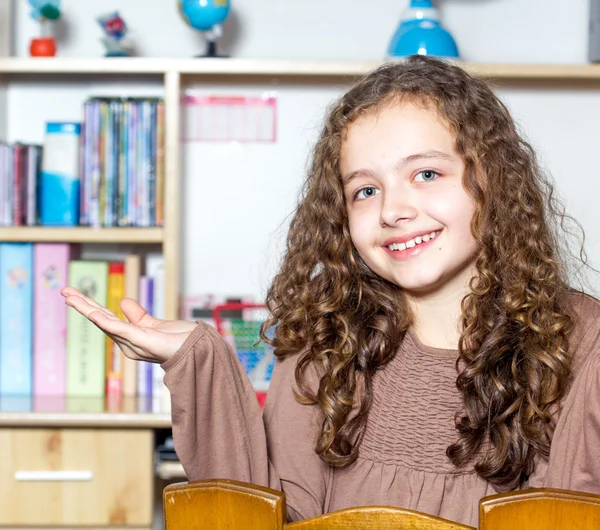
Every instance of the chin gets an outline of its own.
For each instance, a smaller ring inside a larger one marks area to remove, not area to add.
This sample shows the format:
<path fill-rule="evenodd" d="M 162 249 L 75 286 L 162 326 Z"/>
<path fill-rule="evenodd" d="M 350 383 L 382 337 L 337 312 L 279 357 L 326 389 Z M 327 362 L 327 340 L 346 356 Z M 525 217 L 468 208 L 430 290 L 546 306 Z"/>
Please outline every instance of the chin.
<path fill-rule="evenodd" d="M 413 280 L 409 282 L 398 280 L 400 281 L 394 281 L 400 288 L 408 294 L 425 295 L 435 292 L 442 287 L 444 282 L 441 278 L 428 278 L 426 279 L 422 279 L 418 281 Z"/>

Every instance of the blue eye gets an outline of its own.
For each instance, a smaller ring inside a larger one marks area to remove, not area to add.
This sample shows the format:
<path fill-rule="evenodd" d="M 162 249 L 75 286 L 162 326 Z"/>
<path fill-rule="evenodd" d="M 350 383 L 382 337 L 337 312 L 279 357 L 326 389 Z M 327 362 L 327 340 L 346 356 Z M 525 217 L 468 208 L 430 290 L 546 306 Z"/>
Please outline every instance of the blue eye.
<path fill-rule="evenodd" d="M 441 175 L 438 173 L 432 170 L 423 170 L 425 171 L 421 171 L 416 175 L 414 180 L 420 182 L 428 182 L 434 180 Z M 422 176 L 420 180 L 419 181 L 419 176 Z"/>
<path fill-rule="evenodd" d="M 380 192 L 381 191 L 374 187 L 366 187 L 359 190 L 354 194 L 354 199 L 356 200 L 357 199 L 361 200 L 369 198 L 374 196 L 380 193 Z"/>

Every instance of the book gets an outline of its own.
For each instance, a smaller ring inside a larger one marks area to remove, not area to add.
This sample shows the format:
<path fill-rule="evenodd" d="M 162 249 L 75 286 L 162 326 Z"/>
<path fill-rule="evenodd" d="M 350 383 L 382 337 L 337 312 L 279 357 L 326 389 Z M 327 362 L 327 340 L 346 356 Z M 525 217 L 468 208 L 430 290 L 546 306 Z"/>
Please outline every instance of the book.
<path fill-rule="evenodd" d="M 153 363 L 146 361 L 137 361 L 137 396 L 152 397 L 153 373 Z M 146 275 L 140 276 L 139 287 L 139 303 L 151 316 L 153 313 L 153 279 Z"/>
<path fill-rule="evenodd" d="M 68 273 L 71 250 L 69 244 L 57 243 L 36 243 L 33 250 L 33 272 L 34 276 L 33 305 L 33 369 L 34 395 L 53 396 L 63 396 L 66 392 L 66 354 L 67 308 L 63 297 L 60 293 L 61 289 L 67 286 Z"/>
<path fill-rule="evenodd" d="M 124 281 L 125 297 L 138 301 L 139 297 L 139 287 L 141 263 L 140 256 L 133 254 L 125 256 L 124 265 Z M 137 372 L 136 361 L 129 358 L 120 352 L 121 365 L 122 369 L 122 391 L 124 396 L 136 396 L 137 392 Z"/>
<path fill-rule="evenodd" d="M 33 387 L 32 367 L 33 349 L 32 333 L 33 273 L 33 245 L 29 243 L 0 243 L 0 273 L 1 277 L 0 292 L 0 394 L 18 396 L 31 396 Z"/>
<path fill-rule="evenodd" d="M 67 324 L 67 394 L 73 396 L 103 396 L 105 392 L 105 369 L 106 347 L 105 334 L 96 326 L 85 317 L 74 310 L 69 310 Z M 69 265 L 69 284 L 105 307 L 107 302 L 108 263 L 104 261 L 72 260 Z"/>
<path fill-rule="evenodd" d="M 106 394 L 122 395 L 122 381 L 121 352 L 118 346 L 108 335 L 106 338 Z M 124 263 L 120 262 L 110 262 L 108 270 L 108 289 L 107 308 L 122 320 L 125 319 L 119 305 L 125 294 Z"/>
<path fill-rule="evenodd" d="M 146 254 L 146 274 L 152 279 L 153 293 L 152 316 L 161 319 L 165 319 L 165 281 L 164 258 L 163 253 L 154 252 Z M 164 382 L 164 371 L 159 363 L 152 363 L 152 391 L 153 405 L 157 411 L 164 410 L 170 410 L 170 394 Z"/>

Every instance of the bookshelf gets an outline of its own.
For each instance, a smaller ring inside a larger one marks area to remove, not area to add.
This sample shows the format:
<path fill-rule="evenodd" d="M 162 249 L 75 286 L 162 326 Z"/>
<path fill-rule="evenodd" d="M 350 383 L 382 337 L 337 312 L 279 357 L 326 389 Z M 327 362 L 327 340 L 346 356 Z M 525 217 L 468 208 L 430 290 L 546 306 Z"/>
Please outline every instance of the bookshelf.
<path fill-rule="evenodd" d="M 165 261 L 165 314 L 168 319 L 177 318 L 179 310 L 182 193 L 180 132 L 181 126 L 181 94 L 186 85 L 203 80 L 226 80 L 231 83 L 260 82 L 281 79 L 298 86 L 320 84 L 339 84 L 362 75 L 378 66 L 381 62 L 311 61 L 292 60 L 222 59 L 203 61 L 195 59 L 156 59 L 148 58 L 110 59 L 24 58 L 0 57 L 0 116 L 6 116 L 8 86 L 14 81 L 39 83 L 45 79 L 79 80 L 94 76 L 105 79 L 120 79 L 129 77 L 161 79 L 165 109 L 165 183 L 164 226 L 159 228 L 88 228 L 12 227 L 0 229 L 0 241 L 21 242 L 44 242 L 154 244 L 161 246 Z M 117 404 L 97 403 L 89 409 L 76 407 L 70 411 L 64 407 L 36 409 L 32 412 L 0 407 L 0 448 L 6 447 L 20 436 L 21 432 L 38 429 L 47 433 L 47 441 L 52 439 L 53 433 L 64 432 L 67 438 L 73 430 L 89 431 L 91 435 L 107 430 L 122 433 L 135 430 L 142 441 L 151 436 L 154 430 L 171 427 L 169 411 L 144 412 L 134 398 L 125 398 Z M 582 83 L 600 84 L 600 65 L 516 64 L 493 64 L 461 63 L 468 71 L 493 81 L 509 84 L 551 87 L 556 86 L 578 86 Z M 163 470 L 164 476 L 181 477 L 181 469 L 175 465 Z M 0 136 L 6 131 L 7 124 L 0 120 Z M 137 526 L 148 527 L 147 521 Z"/>
<path fill-rule="evenodd" d="M 321 77 L 332 78 L 360 76 L 383 63 L 379 61 L 327 61 L 305 60 L 232 59 L 212 59 L 206 62 L 184 58 L 113 58 L 109 60 L 101 58 L 82 59 L 76 58 L 26 58 L 0 57 L 0 74 L 4 78 L 20 74 L 54 74 L 77 75 L 89 74 L 124 75 L 164 75 L 170 74 L 184 79 L 190 76 L 263 77 L 298 77 L 307 80 Z M 511 80 L 530 80 L 553 81 L 600 80 L 600 64 L 513 64 L 456 62 L 474 74 L 494 79 Z"/>
<path fill-rule="evenodd" d="M 164 237 L 162 228 L 99 228 L 77 227 L 70 228 L 32 227 L 22 227 L 0 227 L 0 241 L 9 242 L 57 242 L 80 243 L 130 243 L 134 244 L 149 243 L 162 243 Z"/>

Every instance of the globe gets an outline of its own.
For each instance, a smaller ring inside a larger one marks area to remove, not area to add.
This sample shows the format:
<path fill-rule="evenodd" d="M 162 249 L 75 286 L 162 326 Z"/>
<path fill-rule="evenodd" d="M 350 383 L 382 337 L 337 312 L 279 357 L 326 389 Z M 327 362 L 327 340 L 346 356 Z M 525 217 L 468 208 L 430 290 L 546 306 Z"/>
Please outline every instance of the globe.
<path fill-rule="evenodd" d="M 204 56 L 211 57 L 216 56 L 216 50 L 215 41 L 221 34 L 221 25 L 226 19 L 230 11 L 230 0 L 177 0 L 179 10 L 184 20 L 188 25 L 197 30 L 205 33 L 209 45 L 207 54 Z"/>

